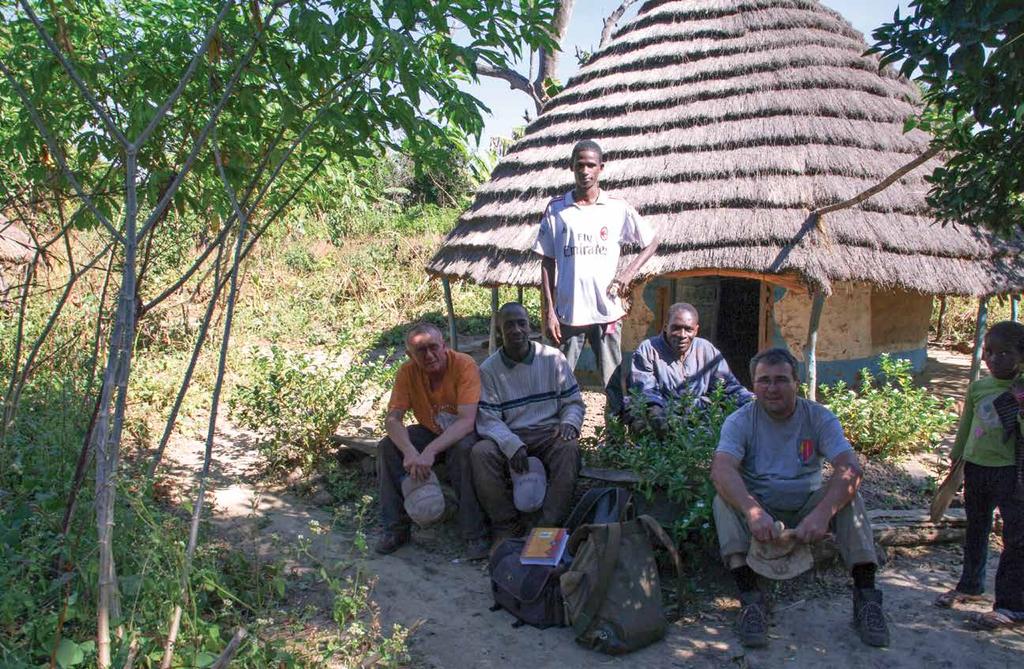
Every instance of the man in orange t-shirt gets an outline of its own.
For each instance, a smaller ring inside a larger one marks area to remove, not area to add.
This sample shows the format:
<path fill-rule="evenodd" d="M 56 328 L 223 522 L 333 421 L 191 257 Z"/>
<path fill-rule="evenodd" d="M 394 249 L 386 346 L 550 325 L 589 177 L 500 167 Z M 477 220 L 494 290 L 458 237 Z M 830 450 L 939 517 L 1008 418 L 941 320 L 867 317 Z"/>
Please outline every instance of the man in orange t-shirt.
<path fill-rule="evenodd" d="M 378 469 L 383 535 L 375 547 L 377 552 L 385 554 L 393 552 L 410 540 L 411 521 L 403 506 L 401 482 L 407 475 L 418 481 L 428 479 L 436 461 L 443 459 L 447 464 L 448 478 L 458 497 L 457 521 L 463 537 L 468 542 L 468 559 L 482 559 L 487 556 L 489 545 L 484 517 L 473 486 L 469 454 L 476 440 L 475 422 L 481 387 L 479 371 L 471 356 L 447 348 L 439 329 L 427 322 L 413 325 L 406 335 L 406 351 L 410 359 L 398 371 L 389 404 L 385 424 L 387 435 L 378 446 Z M 417 424 L 406 427 L 404 416 L 411 410 Z"/>

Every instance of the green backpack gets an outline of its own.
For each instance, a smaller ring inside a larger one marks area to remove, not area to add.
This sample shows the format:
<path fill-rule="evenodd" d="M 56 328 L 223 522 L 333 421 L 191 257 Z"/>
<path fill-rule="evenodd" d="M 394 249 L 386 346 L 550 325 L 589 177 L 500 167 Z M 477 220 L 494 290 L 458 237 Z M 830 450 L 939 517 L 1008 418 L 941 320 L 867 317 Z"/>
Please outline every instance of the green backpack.
<path fill-rule="evenodd" d="M 681 560 L 674 544 L 658 523 L 649 516 L 641 516 L 630 521 L 584 525 L 571 534 L 568 549 L 574 556 L 570 568 L 559 578 L 568 619 L 581 645 L 612 655 L 624 654 L 651 644 L 664 636 L 667 626 L 662 605 L 662 595 L 657 565 L 651 545 L 653 541 L 665 547 L 672 558 L 677 575 L 681 575 Z"/>

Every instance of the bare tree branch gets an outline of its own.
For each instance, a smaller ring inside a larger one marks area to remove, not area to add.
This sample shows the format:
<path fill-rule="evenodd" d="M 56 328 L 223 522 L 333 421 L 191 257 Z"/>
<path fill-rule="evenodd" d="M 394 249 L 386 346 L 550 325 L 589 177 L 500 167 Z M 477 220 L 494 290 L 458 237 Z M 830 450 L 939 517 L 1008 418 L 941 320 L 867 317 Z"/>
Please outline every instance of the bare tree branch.
<path fill-rule="evenodd" d="M 194 55 L 185 72 L 179 80 L 175 89 L 157 110 L 154 116 L 146 127 L 132 143 L 132 147 L 138 150 L 146 141 L 183 92 L 191 79 L 203 57 L 209 49 L 221 23 L 234 3 L 234 0 L 225 0 L 219 12 L 212 23 L 199 49 Z"/>
<path fill-rule="evenodd" d="M 527 77 L 509 68 L 498 68 L 488 63 L 478 63 L 476 72 L 480 75 L 504 80 L 509 84 L 511 89 L 520 91 L 527 94 L 534 102 L 538 116 L 543 110 L 543 102 L 535 90 L 533 85 Z"/>
<path fill-rule="evenodd" d="M 272 21 L 273 17 L 286 2 L 283 0 L 277 0 L 264 19 L 252 43 L 237 65 L 223 91 L 221 97 L 207 122 L 193 144 L 193 148 L 178 171 L 165 193 L 140 229 L 141 235 L 145 235 L 164 212 L 186 176 L 190 171 L 228 101 L 243 72 L 257 52 L 267 25 Z"/>
<path fill-rule="evenodd" d="M 226 176 L 214 132 L 212 147 L 219 175 L 239 221 L 239 227 L 230 274 L 230 285 L 218 366 L 212 396 L 203 464 L 199 477 L 192 515 L 182 574 L 180 594 L 181 601 L 174 607 L 161 662 L 161 669 L 170 669 L 183 608 L 188 599 L 188 581 L 191 564 L 198 541 L 198 528 L 205 497 L 206 483 L 210 468 L 220 397 L 225 373 L 237 291 L 237 278 L 249 218 L 239 205 L 235 192 Z"/>
<path fill-rule="evenodd" d="M 549 51 L 543 48 L 538 51 L 538 71 L 533 85 L 537 96 L 546 104 L 549 98 L 546 92 L 545 81 L 557 79 L 557 68 L 561 45 L 566 34 L 574 6 L 575 0 L 561 0 L 558 5 L 553 20 L 551 35 L 557 45 L 556 49 Z"/>
<path fill-rule="evenodd" d="M 21 0 L 20 4 L 43 39 L 47 47 L 56 57 L 65 71 L 99 117 L 110 133 L 119 144 L 126 149 L 130 147 L 130 143 L 113 121 L 113 120 L 99 102 L 73 66 L 65 57 L 60 48 L 46 30 L 41 21 L 32 9 L 28 0 Z"/>
<path fill-rule="evenodd" d="M 605 47 L 612 37 L 612 34 L 622 17 L 631 5 L 635 4 L 636 0 L 623 0 L 620 6 L 609 15 L 603 22 L 603 27 L 599 44 L 598 49 Z"/>
<path fill-rule="evenodd" d="M 41 116 L 24 89 L 14 77 L 12 72 L 0 60 L 0 70 L 16 92 L 37 129 L 40 133 L 59 166 L 63 175 L 67 179 L 80 198 L 98 220 L 116 239 L 120 240 L 120 234 L 106 217 L 97 209 L 90 196 L 86 194 L 83 188 L 68 166 L 63 153 Z"/>
<path fill-rule="evenodd" d="M 214 262 L 215 269 L 212 293 L 199 329 L 193 351 L 174 402 L 169 413 L 162 436 L 148 469 L 147 478 L 152 479 L 159 464 L 176 422 L 177 416 L 191 382 L 192 377 L 206 338 L 211 319 L 220 295 L 220 273 L 223 245 L 219 243 L 217 257 Z"/>
<path fill-rule="evenodd" d="M 844 201 L 830 205 L 816 208 L 811 212 L 810 216 L 820 220 L 821 216 L 835 211 L 852 207 L 884 190 L 906 174 L 935 156 L 941 151 L 940 147 L 934 145 L 922 154 L 896 170 L 877 184 Z"/>

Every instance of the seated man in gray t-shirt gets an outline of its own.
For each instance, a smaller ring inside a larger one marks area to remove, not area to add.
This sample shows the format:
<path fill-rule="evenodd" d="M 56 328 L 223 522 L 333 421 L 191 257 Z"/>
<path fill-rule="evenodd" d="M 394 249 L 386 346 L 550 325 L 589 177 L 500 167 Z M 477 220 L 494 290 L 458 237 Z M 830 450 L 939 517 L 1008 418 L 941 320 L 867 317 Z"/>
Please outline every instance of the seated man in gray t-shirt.
<path fill-rule="evenodd" d="M 832 529 L 840 553 L 854 580 L 854 623 L 863 642 L 875 646 L 888 646 L 889 634 L 881 607 L 882 597 L 874 582 L 877 561 L 871 527 L 858 492 L 862 477 L 859 462 L 836 417 L 823 405 L 798 397 L 797 361 L 786 349 L 770 349 L 757 354 L 750 363 L 756 399 L 726 418 L 712 463 L 711 476 L 717 491 L 713 508 L 722 557 L 734 575 L 739 588 L 742 607 L 739 620 L 740 641 L 747 646 L 764 646 L 767 641 L 767 613 L 756 575 L 745 561 L 752 536 L 760 541 L 779 539 L 775 521 L 782 521 L 787 528 L 794 528 L 798 540 L 807 544 L 820 540 Z M 822 460 L 829 460 L 834 470 L 827 484 L 822 486 Z"/>

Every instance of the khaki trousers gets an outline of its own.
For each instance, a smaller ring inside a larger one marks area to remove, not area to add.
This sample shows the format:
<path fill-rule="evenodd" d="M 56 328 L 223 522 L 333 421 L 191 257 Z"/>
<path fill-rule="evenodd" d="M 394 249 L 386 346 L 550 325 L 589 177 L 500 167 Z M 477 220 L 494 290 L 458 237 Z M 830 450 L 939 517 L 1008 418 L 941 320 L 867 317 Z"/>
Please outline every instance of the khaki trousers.
<path fill-rule="evenodd" d="M 848 570 L 858 564 L 877 563 L 872 529 L 860 495 L 856 494 L 853 500 L 837 512 L 829 524 L 835 536 L 835 543 Z M 751 535 L 744 515 L 716 495 L 713 502 L 713 510 L 721 555 L 728 568 L 730 556 L 737 554 L 746 555 L 750 545 Z M 775 519 L 783 521 L 787 528 L 794 528 L 814 509 L 824 496 L 826 488 L 823 486 L 809 496 L 804 505 L 797 511 L 778 511 L 765 506 L 765 510 Z"/>

